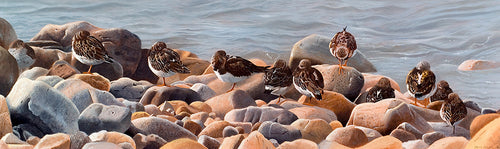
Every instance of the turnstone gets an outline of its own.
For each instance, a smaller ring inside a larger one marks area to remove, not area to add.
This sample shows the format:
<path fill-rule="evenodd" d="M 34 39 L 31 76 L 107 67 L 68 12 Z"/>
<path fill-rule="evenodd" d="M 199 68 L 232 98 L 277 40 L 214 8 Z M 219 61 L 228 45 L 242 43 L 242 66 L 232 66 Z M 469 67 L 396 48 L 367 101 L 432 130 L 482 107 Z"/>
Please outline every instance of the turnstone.
<path fill-rule="evenodd" d="M 440 110 L 440 115 L 443 120 L 449 125 L 453 127 L 453 132 L 451 133 L 455 134 L 455 125 L 461 121 L 466 117 L 467 113 L 467 109 L 465 105 L 456 93 L 450 93 L 447 98 L 445 98 L 444 102 Z"/>
<path fill-rule="evenodd" d="M 444 100 L 449 97 L 447 96 L 451 93 L 453 93 L 453 91 L 449 86 L 448 82 L 444 81 L 446 80 L 440 80 L 442 81 L 438 82 L 435 93 L 430 97 L 431 102 L 432 101 Z"/>
<path fill-rule="evenodd" d="M 10 45 L 8 50 L 9 52 L 16 60 L 20 71 L 22 71 L 30 67 L 35 61 L 35 53 L 33 49 L 22 41 L 23 40 L 14 40 Z"/>
<path fill-rule="evenodd" d="M 165 81 L 165 77 L 169 77 L 175 74 L 176 73 L 190 73 L 190 71 L 187 67 L 183 65 L 180 59 L 180 57 L 178 53 L 167 47 L 166 43 L 162 42 L 156 42 L 151 48 L 149 51 L 148 60 L 148 65 L 152 72 L 159 77 L 163 78 L 163 84 L 160 86 L 164 86 L 166 85 Z"/>
<path fill-rule="evenodd" d="M 377 84 L 368 91 L 366 99 L 367 99 L 367 102 L 377 102 L 383 99 L 389 98 L 393 98 L 395 97 L 394 90 L 391 86 L 389 78 L 383 77 L 377 82 Z"/>
<path fill-rule="evenodd" d="M 338 59 L 339 63 L 339 73 L 341 73 L 342 67 L 347 65 L 347 60 L 351 57 L 352 57 L 354 52 L 357 48 L 355 37 L 350 33 L 346 31 L 347 25 L 343 30 L 342 32 L 337 32 L 331 40 L 329 46 L 331 54 Z"/>
<path fill-rule="evenodd" d="M 264 80 L 265 88 L 266 92 L 270 92 L 271 94 L 279 96 L 277 104 L 279 104 L 281 98 L 284 98 L 283 94 L 284 94 L 292 87 L 290 87 L 293 81 L 293 78 L 291 69 L 289 68 L 284 60 L 279 59 L 274 63 L 274 67 L 270 69 L 266 70 L 266 72 L 264 76 Z"/>
<path fill-rule="evenodd" d="M 237 82 L 244 80 L 250 77 L 252 74 L 265 72 L 265 71 L 269 66 L 264 67 L 258 66 L 247 60 L 238 56 L 226 55 L 226 51 L 220 50 L 213 55 L 211 64 L 212 64 L 214 72 L 219 79 L 224 82 L 229 82 L 233 83 L 232 88 L 226 92 L 229 92 L 233 90 Z"/>
<path fill-rule="evenodd" d="M 293 73 L 293 83 L 295 88 L 302 94 L 309 98 L 314 96 L 317 100 L 322 100 L 322 90 L 324 86 L 323 77 L 321 73 L 316 69 L 312 67 L 311 68 L 311 64 L 310 60 L 306 59 L 302 59 L 299 64 L 295 71 Z"/>
<path fill-rule="evenodd" d="M 90 66 L 87 72 L 83 72 L 86 73 L 91 73 L 92 66 L 100 64 L 104 62 L 109 63 L 113 63 L 113 59 L 109 56 L 105 48 L 99 40 L 93 36 L 91 36 L 89 32 L 84 30 L 79 32 L 75 34 L 72 40 L 72 54 L 76 59 L 82 63 Z"/>
<path fill-rule="evenodd" d="M 417 98 L 425 98 L 424 100 L 426 101 L 430 100 L 427 97 L 432 91 L 434 89 L 436 78 L 434 74 L 430 69 L 430 64 L 426 61 L 422 61 L 417 64 L 417 66 L 412 69 L 408 74 L 406 78 L 406 80 L 407 88 L 410 94 L 414 99 L 415 103 L 413 104 L 417 105 Z"/>

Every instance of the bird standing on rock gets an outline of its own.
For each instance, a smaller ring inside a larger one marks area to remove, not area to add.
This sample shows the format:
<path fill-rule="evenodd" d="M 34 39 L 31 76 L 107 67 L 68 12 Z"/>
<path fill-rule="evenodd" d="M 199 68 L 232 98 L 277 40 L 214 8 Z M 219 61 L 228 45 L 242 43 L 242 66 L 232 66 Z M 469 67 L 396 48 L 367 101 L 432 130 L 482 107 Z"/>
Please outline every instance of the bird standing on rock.
<path fill-rule="evenodd" d="M 435 93 L 429 98 L 431 99 L 429 100 L 434 101 L 444 100 L 449 97 L 447 96 L 451 93 L 453 93 L 453 91 L 449 86 L 448 82 L 444 81 L 446 80 L 440 80 L 442 81 L 438 82 Z"/>
<path fill-rule="evenodd" d="M 342 32 L 337 32 L 331 40 L 329 46 L 331 54 L 338 59 L 339 63 L 339 74 L 340 74 L 342 70 L 342 66 L 346 66 L 347 64 L 347 60 L 351 57 L 352 57 L 354 52 L 357 48 L 355 37 L 350 33 L 346 31 L 347 25 L 343 30 Z"/>
<path fill-rule="evenodd" d="M 377 83 L 375 86 L 370 89 L 367 93 L 367 98 L 366 96 L 367 102 L 377 102 L 383 99 L 390 98 L 395 98 L 394 90 L 391 86 L 390 81 L 388 78 L 384 77 L 382 77 Z"/>
<path fill-rule="evenodd" d="M 79 32 L 75 34 L 72 40 L 72 54 L 76 59 L 82 63 L 90 66 L 88 71 L 83 73 L 85 73 L 90 74 L 93 65 L 97 65 L 102 63 L 104 62 L 109 63 L 113 63 L 113 59 L 109 56 L 106 50 L 100 41 L 96 38 L 92 36 L 91 36 L 89 32 L 84 30 Z"/>
<path fill-rule="evenodd" d="M 266 72 L 264 75 L 264 83 L 266 92 L 272 91 L 271 92 L 271 94 L 279 96 L 277 104 L 279 104 L 281 98 L 284 98 L 283 94 L 285 94 L 291 87 L 292 82 L 293 84 L 293 77 L 292 73 L 291 68 L 289 68 L 284 60 L 279 59 L 274 63 L 274 67 L 270 69 L 266 70 Z"/>
<path fill-rule="evenodd" d="M 316 69 L 312 67 L 311 68 L 311 64 L 310 60 L 306 59 L 302 59 L 299 64 L 295 71 L 293 73 L 293 83 L 295 88 L 302 94 L 310 98 L 314 96 L 317 100 L 322 100 L 322 94 L 324 85 L 323 78 L 322 74 Z"/>
<path fill-rule="evenodd" d="M 455 125 L 460 122 L 466 117 L 467 113 L 467 109 L 465 105 L 456 93 L 452 93 L 448 95 L 448 96 L 444 101 L 440 110 L 440 115 L 443 120 L 449 125 L 453 127 L 452 134 L 455 134 Z"/>
<path fill-rule="evenodd" d="M 219 79 L 224 82 L 229 82 L 233 83 L 232 88 L 226 92 L 232 91 L 237 83 L 248 78 L 255 73 L 260 73 L 264 72 L 270 66 L 260 67 L 262 66 L 257 66 L 251 62 L 243 58 L 236 56 L 226 55 L 226 51 L 220 50 L 213 55 L 211 62 L 214 72 Z"/>
<path fill-rule="evenodd" d="M 417 66 L 412 69 L 408 74 L 406 78 L 406 82 L 408 91 L 410 94 L 414 99 L 414 104 L 417 105 L 417 98 L 421 98 L 423 97 L 427 104 L 428 102 L 429 104 L 429 98 L 425 98 L 431 93 L 434 88 L 436 79 L 436 77 L 432 71 L 430 69 L 430 64 L 426 61 L 422 61 L 417 64 Z"/>
<path fill-rule="evenodd" d="M 166 43 L 162 42 L 155 42 L 149 51 L 148 60 L 148 65 L 152 72 L 159 77 L 163 78 L 163 84 L 158 86 L 169 86 L 170 88 L 170 85 L 166 85 L 165 78 L 173 75 L 176 73 L 190 73 L 190 71 L 187 67 L 183 65 L 180 59 L 180 57 L 178 53 L 167 47 Z"/>
<path fill-rule="evenodd" d="M 22 41 L 23 40 L 14 40 L 10 45 L 8 50 L 9 52 L 16 60 L 20 71 L 24 70 L 28 68 L 35 63 L 35 53 L 33 49 Z"/>

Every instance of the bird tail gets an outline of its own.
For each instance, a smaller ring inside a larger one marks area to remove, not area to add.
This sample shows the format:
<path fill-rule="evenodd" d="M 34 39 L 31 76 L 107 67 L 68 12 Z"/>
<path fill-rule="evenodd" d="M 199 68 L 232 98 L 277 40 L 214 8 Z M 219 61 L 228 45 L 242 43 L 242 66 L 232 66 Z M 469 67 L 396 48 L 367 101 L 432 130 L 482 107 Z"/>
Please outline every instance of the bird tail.
<path fill-rule="evenodd" d="M 104 58 L 106 63 L 113 63 L 114 61 L 115 60 L 111 57 L 107 55 L 105 55 Z"/>
<path fill-rule="evenodd" d="M 174 65 L 174 69 L 173 70 L 178 73 L 182 73 L 187 74 L 185 73 L 190 73 L 190 71 L 185 65 L 179 64 L 178 65 Z"/>
<path fill-rule="evenodd" d="M 266 69 L 267 71 L 270 66 L 257 66 L 254 68 L 257 68 L 253 71 L 256 72 L 266 72 Z"/>
<path fill-rule="evenodd" d="M 314 95 L 317 100 L 322 100 L 322 97 L 321 90 L 315 90 Z"/>

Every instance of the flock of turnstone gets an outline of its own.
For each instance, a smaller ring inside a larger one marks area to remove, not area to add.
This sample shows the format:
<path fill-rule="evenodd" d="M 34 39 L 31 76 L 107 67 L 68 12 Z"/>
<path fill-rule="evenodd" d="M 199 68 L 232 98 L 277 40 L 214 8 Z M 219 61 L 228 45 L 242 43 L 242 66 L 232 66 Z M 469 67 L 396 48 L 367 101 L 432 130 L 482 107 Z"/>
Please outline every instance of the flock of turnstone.
<path fill-rule="evenodd" d="M 321 100 L 324 86 L 323 77 L 319 71 L 311 66 L 311 62 L 307 59 L 301 60 L 296 70 L 291 70 L 284 60 L 277 60 L 272 68 L 257 66 L 248 60 L 238 56 L 227 55 L 225 51 L 219 50 L 212 57 L 211 64 L 218 79 L 224 82 L 233 83 L 232 87 L 227 92 L 232 91 L 237 83 L 248 78 L 256 73 L 265 73 L 264 78 L 266 92 L 279 96 L 278 101 L 283 98 L 285 93 L 294 86 L 297 91 L 306 96 L 311 100 L 312 96 L 316 99 Z M 430 65 L 427 61 L 422 61 L 408 73 L 406 80 L 407 88 L 410 94 L 414 99 L 416 105 L 417 98 L 424 98 L 427 102 L 430 98 L 425 98 L 431 94 L 434 89 L 436 90 L 432 96 L 432 100 L 444 100 L 440 113 L 443 120 L 453 127 L 453 133 L 455 133 L 455 125 L 467 115 L 467 111 L 464 104 L 457 94 L 453 92 L 446 81 L 440 81 L 435 89 L 436 78 L 434 74 L 430 69 Z M 176 73 L 190 73 L 189 69 L 182 64 L 178 53 L 167 47 L 164 42 L 156 42 L 149 51 L 148 60 L 148 65 L 152 72 L 163 79 L 163 86 L 165 86 L 165 78 L 173 75 Z M 72 46 L 72 53 L 75 58 L 82 63 L 90 66 L 88 73 L 90 73 L 92 66 L 100 64 L 104 62 L 109 63 L 113 62 L 112 58 L 109 56 L 101 42 L 87 31 L 80 31 L 73 37 Z M 343 28 L 343 31 L 336 33 L 329 44 L 331 54 L 339 60 L 339 73 L 342 73 L 342 66 L 346 66 L 348 60 L 357 48 L 354 36 Z M 367 102 L 376 102 L 383 99 L 395 97 L 393 89 L 388 78 L 382 77 L 377 84 L 368 91 L 367 96 Z M 25 45 L 21 42 L 16 42 L 12 48 L 16 48 Z"/>

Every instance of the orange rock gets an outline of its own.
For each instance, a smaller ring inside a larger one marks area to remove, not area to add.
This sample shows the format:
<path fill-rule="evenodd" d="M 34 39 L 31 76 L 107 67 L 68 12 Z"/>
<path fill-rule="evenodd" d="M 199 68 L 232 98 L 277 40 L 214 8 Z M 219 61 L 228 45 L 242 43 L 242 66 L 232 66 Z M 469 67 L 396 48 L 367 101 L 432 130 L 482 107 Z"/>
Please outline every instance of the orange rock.
<path fill-rule="evenodd" d="M 191 72 L 187 74 L 183 74 L 177 73 L 174 75 L 166 78 L 166 83 L 169 84 L 174 82 L 183 80 L 189 76 L 194 75 L 200 75 L 204 73 L 204 72 L 210 64 L 210 62 L 205 60 L 199 59 L 197 55 L 188 51 L 181 50 L 177 49 L 172 49 L 175 51 L 180 55 L 180 59 L 183 63 L 190 71 Z M 158 79 L 158 83 L 163 83 L 163 79 Z"/>
<path fill-rule="evenodd" d="M 436 111 L 440 111 L 441 108 L 443 103 L 445 102 L 443 101 L 435 101 L 433 102 L 432 102 L 427 105 L 427 109 L 431 109 Z"/>
<path fill-rule="evenodd" d="M 367 73 L 362 73 L 364 77 L 364 85 L 360 92 L 364 92 L 367 91 L 372 87 L 376 85 L 378 81 L 379 80 L 383 77 L 385 77 L 389 79 L 391 83 L 391 87 L 396 90 L 399 91 L 400 91 L 400 87 L 396 81 L 391 78 L 386 76 L 378 75 Z"/>
<path fill-rule="evenodd" d="M 320 144 L 319 145 L 320 148 L 337 149 L 354 149 L 349 147 L 348 147 L 337 142 L 333 141 L 324 141 Z"/>
<path fill-rule="evenodd" d="M 337 118 L 334 112 L 324 108 L 318 107 L 306 106 L 302 106 L 304 107 L 299 107 L 291 109 L 289 111 L 295 114 L 298 118 L 303 119 L 322 119 L 328 122 L 335 121 L 337 120 Z"/>
<path fill-rule="evenodd" d="M 144 117 L 148 117 L 151 116 L 147 113 L 142 111 L 140 112 L 136 112 L 132 114 L 131 119 L 132 120 L 133 120 Z"/>
<path fill-rule="evenodd" d="M 217 96 L 213 97 L 206 101 L 204 102 L 207 104 L 211 107 L 213 112 L 216 113 L 216 116 L 222 118 L 224 117 L 226 113 L 234 109 L 240 108 L 244 108 L 250 106 L 256 106 L 256 104 L 253 98 L 246 92 L 242 90 L 236 90 Z"/>
<path fill-rule="evenodd" d="M 130 143 L 134 149 L 135 149 L 136 145 L 135 141 L 129 136 L 125 134 L 117 132 L 106 132 L 105 140 L 102 141 L 113 143 L 118 145 L 125 142 Z"/>
<path fill-rule="evenodd" d="M 200 132 L 198 136 L 205 135 L 215 138 L 218 138 L 223 137 L 223 129 L 227 126 L 233 126 L 233 127 L 235 126 L 226 121 L 216 121 L 214 122 L 213 122 L 208 125 Z"/>
<path fill-rule="evenodd" d="M 13 131 L 12 127 L 12 123 L 10 117 L 9 111 L 6 100 L 4 96 L 0 95 L 0 132 L 0 136 L 3 136 L 7 134 L 8 133 L 12 133 Z M 0 19 L 1 21 L 1 17 Z"/>
<path fill-rule="evenodd" d="M 298 149 L 296 148 L 303 149 L 317 149 L 318 147 L 316 143 L 312 141 L 304 139 L 298 139 L 291 142 L 285 141 L 287 142 L 282 143 L 277 149 Z"/>
<path fill-rule="evenodd" d="M 194 135 L 198 135 L 201 132 L 202 128 L 199 124 L 193 121 L 189 120 L 187 121 L 185 121 L 183 127 L 188 130 L 192 132 Z"/>
<path fill-rule="evenodd" d="M 194 149 L 208 149 L 208 148 L 197 142 L 197 141 L 185 138 L 181 138 L 170 142 L 162 146 L 160 149 L 187 149 L 185 148 Z"/>
<path fill-rule="evenodd" d="M 332 131 L 338 128 L 342 128 L 344 126 L 338 121 L 331 121 L 329 124 L 332 129 Z"/>
<path fill-rule="evenodd" d="M 462 137 L 446 137 L 436 141 L 429 146 L 428 149 L 457 149 L 466 148 L 468 141 L 466 138 Z"/>
<path fill-rule="evenodd" d="M 238 148 L 238 147 L 245 138 L 245 136 L 241 134 L 237 134 L 239 135 L 236 135 L 224 138 L 219 148 L 220 149 L 234 149 Z"/>
<path fill-rule="evenodd" d="M 473 120 L 470 126 L 470 133 L 472 139 L 476 133 L 481 130 L 481 129 L 492 121 L 500 117 L 500 114 L 494 113 L 490 113 L 492 114 L 486 114 L 478 116 Z"/>
<path fill-rule="evenodd" d="M 212 112 L 212 108 L 210 107 L 211 106 L 203 102 L 197 101 L 193 102 L 190 105 L 190 107 L 192 107 L 199 110 L 201 112 L 205 112 L 209 113 Z M 198 113 L 197 111 L 196 113 Z"/>
<path fill-rule="evenodd" d="M 382 148 L 387 149 L 402 149 L 402 142 L 398 139 L 394 137 L 390 136 L 385 136 L 374 139 L 373 141 L 372 141 L 360 147 L 359 149 L 371 149 L 375 148 L 382 149 Z"/>
<path fill-rule="evenodd" d="M 329 134 L 326 138 L 325 140 L 329 141 L 333 141 L 339 143 L 348 147 L 359 147 L 367 143 L 368 143 L 368 139 L 366 135 L 363 131 L 359 129 L 354 126 L 351 125 L 346 127 L 336 129 Z"/>
<path fill-rule="evenodd" d="M 35 149 L 42 149 L 46 148 L 59 149 L 66 149 L 70 148 L 70 143 L 71 143 L 69 135 L 61 133 L 57 133 L 55 134 L 45 135 L 34 148 Z"/>
<path fill-rule="evenodd" d="M 11 24 L 6 20 L 2 18 L 0 18 L 0 27 L 1 25 L 0 32 L 0 47 L 5 48 L 3 49 L 8 49 L 10 44 L 15 40 L 18 40 L 17 35 Z"/>
<path fill-rule="evenodd" d="M 263 149 L 273 149 L 275 148 L 273 144 L 273 143 L 268 140 L 258 131 L 254 131 L 251 133 L 244 139 L 242 141 L 238 148 L 239 149 L 252 149 L 256 148 Z"/>
<path fill-rule="evenodd" d="M 467 148 L 500 148 L 500 118 L 495 118 L 495 119 L 488 123 L 478 131 L 477 131 L 467 145 Z M 488 117 L 484 117 L 480 119 L 486 119 L 485 120 L 486 122 Z"/>
<path fill-rule="evenodd" d="M 76 79 L 79 79 L 89 84 L 93 87 L 97 89 L 99 89 L 105 91 L 109 91 L 110 89 L 110 81 L 106 78 L 96 73 L 92 73 L 94 74 L 78 74 L 74 75 L 75 80 Z"/>
<path fill-rule="evenodd" d="M 19 75 L 19 67 L 18 67 L 16 59 L 5 49 L 0 46 L 0 73 L 1 71 L 0 75 L 0 94 L 7 96 L 15 83 Z M 2 36 L 0 32 L 0 41 Z M 2 19 L 0 17 L 0 24 Z"/>
<path fill-rule="evenodd" d="M 8 147 L 8 146 L 4 141 L 0 140 L 0 148 L 5 149 L 9 148 Z"/>
<path fill-rule="evenodd" d="M 258 107 L 262 107 L 260 106 L 265 105 L 267 104 L 265 101 L 261 100 L 255 100 L 256 103 Z"/>
<path fill-rule="evenodd" d="M 351 102 L 341 94 L 335 92 L 324 90 L 324 92 L 322 96 L 324 98 L 320 101 L 319 101 L 314 98 L 309 98 L 312 100 L 309 100 L 306 96 L 302 96 L 298 101 L 300 103 L 304 104 L 308 104 L 328 109 L 332 111 L 336 114 L 338 120 L 343 123 L 347 123 L 351 114 L 351 112 L 356 105 L 355 104 Z"/>
<path fill-rule="evenodd" d="M 497 68 L 500 67 L 500 62 L 483 60 L 467 60 L 463 62 L 458 66 L 458 70 L 465 71 L 480 70 Z"/>
<path fill-rule="evenodd" d="M 319 143 L 327 137 L 333 130 L 331 126 L 325 121 L 321 119 L 315 119 L 311 120 L 305 119 L 299 119 L 295 121 L 290 125 L 300 130 L 303 139 L 311 140 L 312 141 L 316 143 Z"/>

